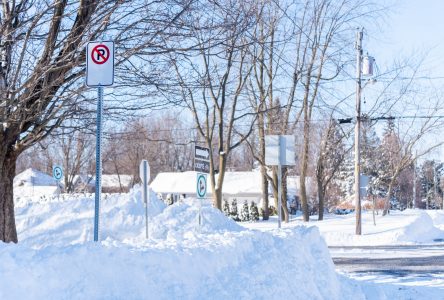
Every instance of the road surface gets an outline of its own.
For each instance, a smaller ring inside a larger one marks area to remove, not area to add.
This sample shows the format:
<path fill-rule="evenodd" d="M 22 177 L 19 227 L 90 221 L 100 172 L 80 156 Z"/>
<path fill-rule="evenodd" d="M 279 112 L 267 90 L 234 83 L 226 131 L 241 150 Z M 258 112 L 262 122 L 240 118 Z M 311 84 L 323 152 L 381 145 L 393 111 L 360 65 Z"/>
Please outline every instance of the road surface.
<path fill-rule="evenodd" d="M 342 272 L 347 273 L 358 279 L 362 277 L 377 279 L 385 278 L 386 281 L 405 283 L 416 283 L 420 281 L 434 281 L 436 285 L 444 287 L 444 243 L 436 243 L 438 244 L 424 245 L 394 246 L 365 246 L 329 247 L 334 262 L 337 269 Z"/>

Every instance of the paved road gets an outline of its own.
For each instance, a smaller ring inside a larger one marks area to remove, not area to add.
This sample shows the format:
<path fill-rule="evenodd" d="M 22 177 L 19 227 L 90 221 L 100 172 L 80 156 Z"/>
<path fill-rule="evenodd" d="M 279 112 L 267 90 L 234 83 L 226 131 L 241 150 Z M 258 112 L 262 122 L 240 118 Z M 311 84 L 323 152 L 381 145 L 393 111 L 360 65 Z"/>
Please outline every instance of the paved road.
<path fill-rule="evenodd" d="M 352 273 L 378 274 L 389 275 L 396 277 L 410 276 L 414 275 L 431 276 L 444 274 L 444 243 L 438 243 L 440 244 L 426 245 L 401 246 L 345 247 L 329 247 L 332 257 L 337 269 L 345 272 Z"/>

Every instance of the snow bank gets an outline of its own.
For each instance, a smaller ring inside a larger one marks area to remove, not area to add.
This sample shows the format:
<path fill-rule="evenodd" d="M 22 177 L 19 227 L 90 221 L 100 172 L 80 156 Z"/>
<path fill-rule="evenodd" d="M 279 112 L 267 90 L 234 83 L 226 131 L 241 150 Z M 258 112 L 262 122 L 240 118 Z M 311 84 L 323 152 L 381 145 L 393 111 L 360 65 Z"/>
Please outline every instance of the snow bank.
<path fill-rule="evenodd" d="M 16 208 L 17 223 L 20 243 L 16 245 L 0 244 L 0 299 L 137 299 L 154 297 L 158 299 L 254 299 L 258 298 L 287 299 L 342 299 L 344 293 L 350 291 L 350 285 L 342 284 L 336 273 L 326 245 L 316 228 L 301 226 L 295 228 L 265 232 L 245 229 L 209 205 L 199 206 L 197 200 L 190 200 L 167 207 L 151 193 L 150 206 L 150 240 L 144 237 L 145 221 L 140 189 L 133 189 L 130 194 L 106 196 L 102 201 L 101 226 L 102 243 L 92 243 L 94 197 L 78 196 L 67 198 L 48 198 L 44 200 L 23 201 Z M 364 298 L 358 289 L 351 294 Z"/>
<path fill-rule="evenodd" d="M 444 230 L 444 211 L 440 210 L 430 210 L 432 211 L 428 211 L 428 213 L 432 219 L 435 226 L 442 230 Z"/>
<path fill-rule="evenodd" d="M 245 229 L 231 219 L 226 217 L 220 210 L 213 208 L 210 204 L 204 203 L 200 204 L 198 200 L 193 200 L 191 199 L 181 203 L 180 202 L 166 208 L 164 212 L 153 219 L 152 225 L 150 228 L 150 237 L 157 239 L 181 239 L 192 232 L 207 233 L 216 233 L 226 231 L 240 231 Z"/>
<path fill-rule="evenodd" d="M 444 239 L 444 232 L 434 226 L 434 222 L 427 212 L 421 211 L 419 214 L 411 223 L 395 232 L 398 241 L 402 242 L 419 243 L 427 243 L 432 242 L 436 239 Z"/>
<path fill-rule="evenodd" d="M 355 214 L 337 216 L 335 215 L 331 216 L 327 215 L 325 220 L 321 222 L 310 222 L 308 226 L 317 226 L 329 246 L 365 246 L 388 245 L 410 244 L 421 243 L 433 243 L 435 240 L 444 238 L 444 228 L 436 225 L 440 218 L 437 214 L 435 221 L 430 217 L 428 212 L 417 210 L 391 211 L 388 216 L 376 215 L 376 225 L 373 224 L 373 220 L 372 213 L 367 211 L 362 213 L 362 236 L 355 235 Z"/>
<path fill-rule="evenodd" d="M 300 227 L 279 232 L 265 233 L 246 230 L 237 232 L 228 232 L 209 236 L 205 244 L 203 238 L 197 243 L 190 240 L 184 241 L 179 247 L 157 242 L 140 243 L 136 247 L 108 239 L 100 244 L 88 243 L 63 247 L 48 246 L 39 250 L 31 249 L 23 245 L 0 245 L 0 299 L 21 299 L 130 299 L 151 298 L 154 294 L 156 299 L 253 299 L 257 298 L 282 299 L 343 299 L 344 290 L 336 274 L 326 246 L 316 228 Z M 364 299 L 363 295 L 354 294 L 354 299 Z"/>
<path fill-rule="evenodd" d="M 59 246 L 83 243 L 92 240 L 94 213 L 94 195 L 85 196 L 78 194 L 73 196 L 51 197 L 41 197 L 21 198 L 16 205 L 16 222 L 20 242 L 25 243 L 35 248 L 39 248 L 49 244 Z M 140 187 L 136 187 L 128 194 L 122 194 L 102 195 L 100 223 L 100 234 L 103 239 L 110 238 L 117 239 L 130 238 L 142 234 L 145 229 L 145 209 L 141 194 Z M 150 219 L 162 212 L 165 207 L 164 203 L 156 197 L 155 193 L 151 191 L 148 211 Z"/>
<path fill-rule="evenodd" d="M 149 206 L 150 226 L 150 240 L 144 237 L 145 221 L 140 189 L 136 188 L 128 194 L 103 197 L 101 218 L 102 243 L 91 243 L 92 235 L 94 198 L 85 196 L 49 198 L 43 200 L 23 201 L 16 208 L 20 245 L 0 244 L 0 299 L 217 299 L 368 299 L 369 294 L 378 299 L 394 299 L 395 291 L 386 296 L 385 290 L 375 286 L 356 282 L 336 273 L 327 246 L 316 227 L 297 226 L 280 230 L 261 231 L 244 229 L 217 210 L 207 205 L 200 206 L 195 199 L 167 207 L 152 192 Z M 425 224 L 425 219 L 417 222 Z"/>

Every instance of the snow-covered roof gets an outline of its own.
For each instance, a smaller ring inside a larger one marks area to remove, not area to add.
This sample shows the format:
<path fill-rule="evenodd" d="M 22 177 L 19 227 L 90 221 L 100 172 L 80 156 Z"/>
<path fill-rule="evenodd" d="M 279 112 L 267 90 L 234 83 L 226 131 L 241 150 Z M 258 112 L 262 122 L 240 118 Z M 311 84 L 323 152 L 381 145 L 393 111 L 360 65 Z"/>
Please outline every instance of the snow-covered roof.
<path fill-rule="evenodd" d="M 196 182 L 197 172 L 193 171 L 189 171 L 185 172 L 167 172 L 159 173 L 150 185 L 153 190 L 158 193 L 168 193 L 192 195 L 196 195 Z M 235 196 L 256 197 L 260 196 L 262 192 L 261 187 L 261 173 L 257 171 L 231 172 L 226 171 L 223 184 L 223 194 L 229 196 Z M 294 194 L 298 193 L 300 183 L 299 180 L 299 176 L 287 176 L 287 186 L 289 193 Z M 307 178 L 307 187 L 310 192 L 313 186 L 311 178 Z M 208 178 L 208 183 L 207 196 L 211 195 L 210 183 Z M 271 185 L 269 185 L 269 191 L 271 196 L 272 189 Z M 218 176 L 216 175 L 216 181 Z"/>
<path fill-rule="evenodd" d="M 226 172 L 225 175 L 223 185 L 223 193 L 228 195 L 253 194 L 261 195 L 262 192 L 261 187 L 261 172 L 249 172 Z"/>
<path fill-rule="evenodd" d="M 56 186 L 57 184 L 56 180 L 51 176 L 45 173 L 35 169 L 29 168 L 15 176 L 13 183 L 14 187 L 23 186 Z"/>
<path fill-rule="evenodd" d="M 121 185 L 128 188 L 131 183 L 132 177 L 131 175 L 103 174 L 102 175 L 102 187 L 119 187 L 119 177 Z M 95 175 L 76 175 L 73 181 L 77 184 L 81 183 L 86 184 L 93 187 L 95 186 Z"/>
<path fill-rule="evenodd" d="M 153 190 L 158 193 L 169 193 L 193 195 L 196 194 L 196 182 L 197 172 L 192 171 L 178 173 L 174 172 L 169 172 L 159 173 L 150 185 Z M 223 195 L 229 195 L 257 196 L 261 195 L 261 176 L 259 172 L 226 172 L 224 177 L 223 188 Z M 211 195 L 210 182 L 208 177 L 208 184 L 207 195 Z M 218 176 L 217 174 L 216 179 L 217 181 Z"/>
<path fill-rule="evenodd" d="M 193 171 L 188 171 L 179 173 L 175 172 L 163 172 L 158 174 L 150 185 L 151 188 L 157 193 L 166 193 L 189 194 L 196 194 L 196 184 L 197 172 Z M 207 193 L 211 193 L 210 189 Z"/>

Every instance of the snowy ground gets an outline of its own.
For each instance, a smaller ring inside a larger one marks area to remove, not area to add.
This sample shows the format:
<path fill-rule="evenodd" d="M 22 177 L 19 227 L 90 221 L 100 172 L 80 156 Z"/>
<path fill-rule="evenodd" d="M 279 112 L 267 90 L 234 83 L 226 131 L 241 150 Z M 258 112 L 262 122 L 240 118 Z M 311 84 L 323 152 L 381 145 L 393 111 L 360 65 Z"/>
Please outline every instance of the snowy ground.
<path fill-rule="evenodd" d="M 376 226 L 374 224 L 372 212 L 363 212 L 362 236 L 354 235 L 355 227 L 355 214 L 343 215 L 327 215 L 324 221 L 317 221 L 317 216 L 312 217 L 307 226 L 317 227 L 329 247 L 331 256 L 337 261 L 356 259 L 362 266 L 337 265 L 337 270 L 351 278 L 368 282 L 379 283 L 394 283 L 406 286 L 438 287 L 444 294 L 444 268 L 436 263 L 433 268 L 434 262 L 442 261 L 444 256 L 444 211 L 407 210 L 402 212 L 392 211 L 390 215 L 383 217 L 379 215 L 375 216 Z M 243 223 L 244 226 L 250 229 L 258 229 L 262 231 L 267 231 L 277 227 L 277 220 L 273 218 L 268 222 Z M 367 266 L 372 262 L 390 262 L 398 260 L 406 260 L 407 266 L 402 266 L 401 270 L 394 270 L 397 266 L 386 266 L 387 272 L 378 270 L 378 266 Z M 297 216 L 287 224 L 283 223 L 283 228 L 290 228 L 302 224 L 301 216 Z M 422 267 L 418 261 L 426 261 Z M 377 272 L 363 271 L 367 270 L 377 270 Z M 436 295 L 439 300 L 444 297 Z M 365 259 L 370 261 L 361 261 Z"/>
<path fill-rule="evenodd" d="M 150 202 L 150 240 L 145 239 L 144 207 L 138 189 L 128 194 L 107 196 L 102 200 L 101 225 L 102 243 L 92 243 L 94 201 L 92 195 L 82 195 L 54 197 L 17 197 L 16 206 L 17 225 L 20 244 L 0 244 L 0 299 L 229 299 L 442 299 L 442 289 L 438 287 L 375 284 L 376 279 L 356 280 L 336 271 L 325 241 L 339 245 L 363 245 L 378 242 L 377 234 L 386 242 L 417 243 L 416 239 L 429 239 L 441 234 L 442 216 L 437 214 L 430 217 L 432 221 L 441 222 L 429 236 L 425 237 L 424 231 L 411 231 L 409 224 L 419 222 L 420 227 L 430 223 L 426 215 L 410 212 L 390 215 L 390 221 L 377 220 L 379 225 L 371 231 L 367 215 L 364 224 L 365 235 L 361 238 L 352 237 L 351 216 L 330 217 L 324 222 L 312 222 L 308 227 L 295 220 L 280 230 L 272 229 L 276 224 L 272 221 L 247 224 L 248 229 L 226 218 L 223 214 L 209 206 L 203 206 L 200 211 L 195 200 L 166 207 L 153 196 Z M 386 230 L 396 232 L 389 235 Z M 406 238 L 416 235 L 413 240 Z"/>

